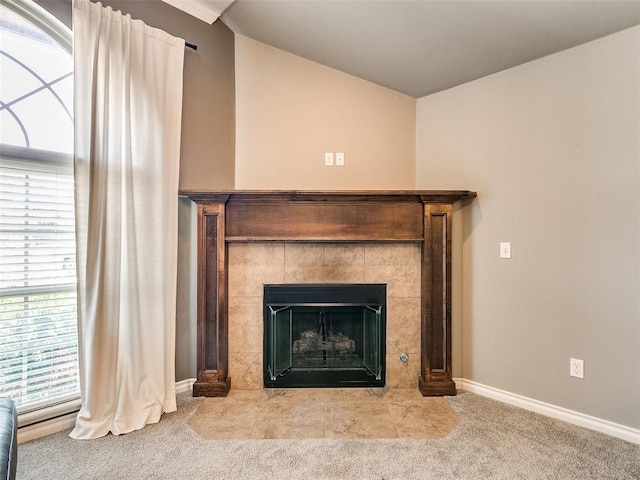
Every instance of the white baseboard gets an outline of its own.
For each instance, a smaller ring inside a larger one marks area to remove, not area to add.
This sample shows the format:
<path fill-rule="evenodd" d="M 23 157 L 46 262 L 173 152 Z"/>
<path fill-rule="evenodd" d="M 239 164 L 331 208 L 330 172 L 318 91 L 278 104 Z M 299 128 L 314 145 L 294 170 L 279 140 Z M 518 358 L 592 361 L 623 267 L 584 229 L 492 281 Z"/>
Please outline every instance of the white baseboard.
<path fill-rule="evenodd" d="M 640 430 L 629 427 L 602 419 L 519 395 L 488 386 L 466 379 L 454 379 L 457 388 L 481 395 L 498 401 L 573 424 L 593 430 L 637 444 L 640 444 Z"/>
<path fill-rule="evenodd" d="M 30 441 L 65 430 L 73 428 L 76 420 L 77 412 L 73 412 L 53 419 L 40 422 L 28 426 L 22 427 L 18 429 L 18 444 L 24 443 Z M 186 379 L 175 383 L 176 394 L 191 391 L 195 379 Z"/>
<path fill-rule="evenodd" d="M 27 442 L 71 428 L 75 426 L 77 411 L 54 419 L 44 421 L 31 425 L 19 428 L 17 432 L 17 437 L 18 445 Z"/>
<path fill-rule="evenodd" d="M 193 385 L 197 379 L 193 378 L 189 378 L 191 379 L 187 379 L 177 382 L 176 383 L 175 390 L 176 388 L 176 394 L 193 391 L 192 390 Z"/>

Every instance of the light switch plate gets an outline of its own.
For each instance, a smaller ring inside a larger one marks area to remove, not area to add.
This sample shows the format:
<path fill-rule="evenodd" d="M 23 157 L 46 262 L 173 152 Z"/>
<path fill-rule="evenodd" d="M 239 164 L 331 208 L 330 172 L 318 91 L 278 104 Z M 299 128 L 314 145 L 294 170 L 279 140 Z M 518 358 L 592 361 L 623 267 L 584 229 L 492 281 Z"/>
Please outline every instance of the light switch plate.
<path fill-rule="evenodd" d="M 511 242 L 500 242 L 500 258 L 505 259 L 510 259 L 511 257 Z"/>

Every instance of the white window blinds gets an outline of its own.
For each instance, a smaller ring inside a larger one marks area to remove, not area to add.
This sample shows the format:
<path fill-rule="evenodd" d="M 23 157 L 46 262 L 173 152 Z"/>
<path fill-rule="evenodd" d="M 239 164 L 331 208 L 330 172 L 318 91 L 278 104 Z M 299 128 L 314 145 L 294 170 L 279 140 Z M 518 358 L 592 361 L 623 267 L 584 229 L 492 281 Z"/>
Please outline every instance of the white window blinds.
<path fill-rule="evenodd" d="M 78 349 L 76 315 L 76 288 L 73 180 L 71 159 L 59 154 L 45 162 L 8 158 L 4 154 L 0 159 L 0 334 L 0 396 L 13 398 L 20 413 L 56 403 L 68 401 L 79 396 L 78 369 Z"/>

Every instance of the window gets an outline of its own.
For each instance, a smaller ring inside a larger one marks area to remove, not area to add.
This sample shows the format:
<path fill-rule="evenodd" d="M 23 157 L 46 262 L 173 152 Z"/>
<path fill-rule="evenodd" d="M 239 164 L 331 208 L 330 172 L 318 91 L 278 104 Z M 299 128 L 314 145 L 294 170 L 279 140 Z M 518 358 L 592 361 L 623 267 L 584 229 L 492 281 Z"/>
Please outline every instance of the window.
<path fill-rule="evenodd" d="M 0 395 L 14 399 L 23 425 L 24 419 L 41 420 L 43 411 L 58 414 L 79 398 L 74 209 L 72 154 L 73 147 L 72 86 L 73 59 L 70 53 L 71 36 L 69 30 L 35 4 L 21 0 L 6 0 L 0 7 L 0 69 L 3 73 L 0 88 L 0 272 Z"/>

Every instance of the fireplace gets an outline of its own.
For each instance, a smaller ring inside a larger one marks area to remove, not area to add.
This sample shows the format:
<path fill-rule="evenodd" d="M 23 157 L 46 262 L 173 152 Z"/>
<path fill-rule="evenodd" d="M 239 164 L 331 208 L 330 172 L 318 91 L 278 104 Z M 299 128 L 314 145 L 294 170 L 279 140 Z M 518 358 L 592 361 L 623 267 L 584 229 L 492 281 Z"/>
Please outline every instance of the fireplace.
<path fill-rule="evenodd" d="M 285 284 L 285 285 L 264 285 L 264 342 L 263 353 L 264 386 L 268 388 L 307 387 L 381 387 L 385 385 L 385 350 L 386 284 Z"/>
<path fill-rule="evenodd" d="M 418 389 L 424 395 L 455 395 L 456 391 L 452 376 L 451 349 L 451 241 L 453 204 L 459 201 L 470 201 L 476 196 L 475 192 L 463 190 L 401 191 L 212 191 L 182 190 L 180 194 L 185 195 L 198 204 L 197 254 L 198 258 L 197 283 L 197 379 L 193 387 L 193 396 L 226 396 L 232 386 L 229 372 L 228 245 L 258 242 L 364 242 L 368 244 L 383 242 L 401 243 L 416 242 L 420 244 L 420 311 L 419 364 Z"/>

